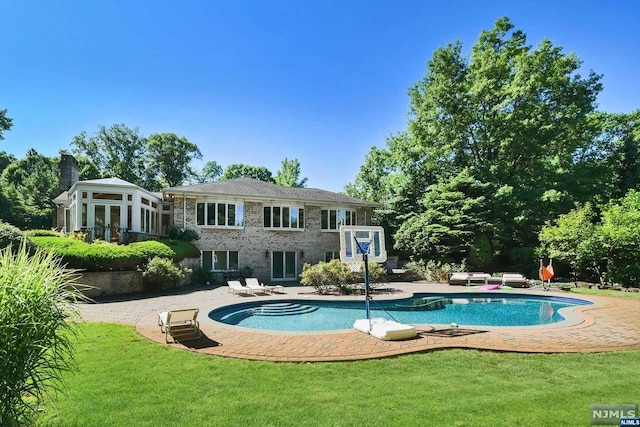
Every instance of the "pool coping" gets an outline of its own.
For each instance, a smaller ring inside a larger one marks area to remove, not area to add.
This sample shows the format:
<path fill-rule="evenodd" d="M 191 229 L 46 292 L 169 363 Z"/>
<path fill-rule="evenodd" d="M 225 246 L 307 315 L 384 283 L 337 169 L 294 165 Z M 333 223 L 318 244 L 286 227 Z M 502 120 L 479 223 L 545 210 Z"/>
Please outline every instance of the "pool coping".
<path fill-rule="evenodd" d="M 509 326 L 468 324 L 460 323 L 455 327 L 483 329 L 548 329 L 575 326 L 585 322 L 585 318 L 581 314 L 581 309 L 598 307 L 601 302 L 587 298 L 561 295 L 537 292 L 533 290 L 529 292 L 518 292 L 475 290 L 469 289 L 465 291 L 435 292 L 415 292 L 411 294 L 393 295 L 386 295 L 382 298 L 376 297 L 377 300 L 392 301 L 410 298 L 418 294 L 451 295 L 480 295 L 484 298 L 490 295 L 498 297 L 502 295 L 516 295 L 526 297 L 546 297 L 558 299 L 587 301 L 591 304 L 579 305 L 559 308 L 558 312 L 563 318 L 563 320 L 546 324 L 536 325 Z M 328 330 L 324 331 L 283 331 L 252 328 L 229 324 L 211 319 L 208 315 L 210 310 L 200 319 L 200 323 L 209 324 L 216 327 L 247 332 L 273 334 L 298 335 L 316 335 L 349 333 L 353 332 L 353 328 Z M 315 301 L 362 301 L 364 311 L 364 304 L 363 297 L 332 296 L 325 298 L 319 295 L 314 294 L 306 298 L 297 298 L 293 297 L 278 299 L 267 298 L 269 299 L 252 300 L 251 302 L 273 301 L 302 301 L 306 300 Z M 423 329 L 433 326 L 440 327 L 447 327 L 451 325 L 436 323 L 422 324 L 416 323 L 412 326 Z M 226 307 L 232 305 L 240 305 L 248 302 L 241 301 L 219 306 L 215 308 Z"/>
<path fill-rule="evenodd" d="M 354 330 L 309 333 L 262 331 L 222 324 L 209 319 L 207 313 L 214 308 L 242 301 L 243 297 L 230 295 L 225 288 L 205 288 L 173 295 L 154 296 L 134 301 L 128 300 L 79 305 L 84 318 L 89 321 L 121 322 L 134 325 L 140 335 L 164 345 L 210 355 L 256 360 L 300 362 L 338 361 L 371 359 L 450 348 L 461 348 L 528 353 L 556 353 L 640 350 L 640 301 L 622 298 L 573 294 L 532 289 L 514 289 L 506 292 L 514 294 L 566 297 L 591 301 L 593 305 L 573 307 L 568 320 L 542 326 L 498 327 L 461 326 L 455 329 L 442 325 L 435 325 L 435 332 L 422 325 L 416 325 L 419 333 L 417 338 L 405 341 L 382 341 Z M 200 308 L 199 318 L 203 339 L 167 345 L 157 323 L 157 312 L 180 308 Z M 376 295 L 375 299 L 401 298 L 416 293 L 457 293 L 471 291 L 463 287 L 419 282 L 389 284 L 400 291 L 392 295 Z M 337 299 L 335 296 L 322 297 L 310 294 L 310 289 L 303 287 L 286 287 L 286 295 L 278 295 L 276 299 Z M 269 300 L 270 296 L 248 298 Z"/>

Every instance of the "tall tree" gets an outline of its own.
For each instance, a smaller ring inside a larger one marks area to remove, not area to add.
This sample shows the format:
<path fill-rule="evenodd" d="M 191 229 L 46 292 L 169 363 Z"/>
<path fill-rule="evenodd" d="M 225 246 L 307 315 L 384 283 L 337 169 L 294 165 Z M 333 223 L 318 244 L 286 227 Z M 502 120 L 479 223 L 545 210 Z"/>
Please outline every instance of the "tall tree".
<path fill-rule="evenodd" d="M 581 180 L 581 188 L 599 195 L 598 200 L 602 204 L 606 203 L 611 199 L 618 199 L 623 197 L 632 189 L 640 189 L 640 110 L 636 110 L 630 113 L 609 113 L 599 112 L 590 117 L 597 130 L 597 134 L 591 146 L 579 151 L 577 157 L 579 161 L 580 167 L 576 172 L 580 174 Z"/>
<path fill-rule="evenodd" d="M 159 183 L 165 187 L 173 187 L 182 185 L 184 182 L 193 177 L 195 173 L 189 164 L 195 159 L 201 159 L 202 155 L 196 144 L 189 142 L 185 137 L 179 137 L 173 133 L 151 134 L 147 141 L 147 149 L 148 157 L 150 162 L 149 167 L 150 171 L 156 172 L 160 175 Z M 161 188 L 151 188 L 158 191 Z"/>
<path fill-rule="evenodd" d="M 192 178 L 191 183 L 200 183 L 211 182 L 215 181 L 222 176 L 223 172 L 223 168 L 215 161 L 207 161 L 200 172 L 195 174 Z"/>
<path fill-rule="evenodd" d="M 1 202 L 9 204 L 3 207 L 1 215 L 9 216 L 3 219 L 21 228 L 50 228 L 52 224 L 52 218 L 54 205 L 52 200 L 59 194 L 59 158 L 49 158 L 39 153 L 33 149 L 28 150 L 24 159 L 17 160 L 5 168 L 0 178 L 4 198 Z"/>
<path fill-rule="evenodd" d="M 16 161 L 16 159 L 13 155 L 8 153 L 4 151 L 0 151 L 0 175 L 4 169 L 12 163 Z"/>
<path fill-rule="evenodd" d="M 272 176 L 272 172 L 265 167 L 259 166 L 253 166 L 241 164 L 231 164 L 225 169 L 223 174 L 220 178 L 220 180 L 225 180 L 243 177 L 247 177 L 273 183 L 274 181 Z"/>
<path fill-rule="evenodd" d="M 392 162 L 389 158 L 390 154 L 388 151 L 372 146 L 368 154 L 366 155 L 364 164 L 362 165 L 354 183 L 350 183 L 345 186 L 345 192 L 354 197 L 372 201 L 381 201 L 385 199 L 385 188 L 384 183 L 390 172 Z"/>
<path fill-rule="evenodd" d="M 601 88 L 600 77 L 591 71 L 585 79 L 577 73 L 582 61 L 573 54 L 567 54 L 548 40 L 542 40 L 535 49 L 527 44 L 524 32 L 515 29 L 507 17 L 497 19 L 493 29 L 482 31 L 469 56 L 463 55 L 461 42 L 452 43 L 436 50 L 428 62 L 426 75 L 409 90 L 410 102 L 408 130 L 388 139 L 385 154 L 373 153 L 356 180 L 356 184 L 373 183 L 377 174 L 382 176 L 381 191 L 388 218 L 400 218 L 410 214 L 420 214 L 427 209 L 421 201 L 424 188 L 453 178 L 466 168 L 470 168 L 475 179 L 492 187 L 483 203 L 492 216 L 488 221 L 496 226 L 495 235 L 503 249 L 500 254 L 504 266 L 514 267 L 518 257 L 524 260 L 536 245 L 537 232 L 545 221 L 571 209 L 578 189 L 575 159 L 576 151 L 590 144 L 593 131 L 589 117 L 594 111 L 596 98 Z M 375 165 L 374 179 L 366 176 Z M 369 191 L 364 185 L 350 190 Z M 377 166 L 372 160 L 384 162 Z"/>
<path fill-rule="evenodd" d="M 4 139 L 3 134 L 4 131 L 8 131 L 11 129 L 12 125 L 12 119 L 7 116 L 7 111 L 7 109 L 0 110 L 0 141 Z"/>
<path fill-rule="evenodd" d="M 147 159 L 146 154 L 146 138 L 140 135 L 137 128 L 132 129 L 123 124 L 115 124 L 110 127 L 100 126 L 98 130 L 94 135 L 90 136 L 84 131 L 74 137 L 71 143 L 74 147 L 73 152 L 77 155 L 84 155 L 93 162 L 104 177 L 117 177 L 143 187 L 148 183 L 147 167 L 145 163 Z"/>
<path fill-rule="evenodd" d="M 487 253 L 478 254 L 479 250 L 472 250 L 486 243 L 491 246 L 491 227 L 487 220 L 486 200 L 488 185 L 478 182 L 467 168 L 453 178 L 428 186 L 420 202 L 424 209 L 421 213 L 410 213 L 402 219 L 402 223 L 396 234 L 396 245 L 398 249 L 407 250 L 419 257 L 459 263 L 466 259 L 472 268 L 486 268 L 491 261 L 491 247 Z"/>
<path fill-rule="evenodd" d="M 602 227 L 601 231 L 603 247 L 606 252 L 608 281 L 625 285 L 638 287 L 640 282 L 640 253 L 638 249 L 640 245 L 640 192 L 632 189 L 621 199 L 609 203 L 602 213 Z"/>
<path fill-rule="evenodd" d="M 557 219 L 543 226 L 540 232 L 540 257 L 547 257 L 564 262 L 571 267 L 575 278 L 587 279 L 598 278 L 602 283 L 602 275 L 606 266 L 604 262 L 605 252 L 601 234 L 600 219 L 592 204 L 588 202 L 583 205 L 579 205 L 568 213 L 560 215 Z"/>
<path fill-rule="evenodd" d="M 276 175 L 274 180 L 277 185 L 292 187 L 297 187 L 301 188 L 306 186 L 307 178 L 300 178 L 300 163 L 297 159 L 289 160 L 286 157 L 282 162 L 281 169 L 276 172 Z"/>

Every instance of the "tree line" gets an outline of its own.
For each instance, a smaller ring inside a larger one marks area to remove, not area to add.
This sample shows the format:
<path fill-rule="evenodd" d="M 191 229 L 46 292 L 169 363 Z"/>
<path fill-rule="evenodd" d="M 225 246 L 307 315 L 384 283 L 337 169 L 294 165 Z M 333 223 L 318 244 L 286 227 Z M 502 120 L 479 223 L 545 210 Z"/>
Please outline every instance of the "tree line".
<path fill-rule="evenodd" d="M 560 256 L 564 251 L 547 239 L 540 247 L 540 232 L 547 227 L 557 227 L 560 216 L 587 204 L 598 211 L 613 212 L 608 208 L 635 189 L 640 189 L 639 110 L 626 114 L 608 113 L 597 110 L 597 97 L 602 89 L 602 76 L 592 71 L 580 75 L 582 62 L 574 53 L 567 53 L 546 38 L 535 47 L 528 44 L 524 32 L 515 28 L 507 17 L 497 19 L 492 29 L 482 31 L 469 54 L 464 54 L 461 42 L 453 42 L 437 49 L 427 63 L 427 73 L 407 91 L 410 97 L 407 128 L 387 138 L 385 148 L 371 147 L 354 181 L 345 188 L 350 195 L 379 202 L 378 220 L 395 239 L 395 249 L 417 259 L 463 264 L 469 268 L 492 271 L 516 270 L 534 274 L 540 257 Z M 598 223 L 597 215 L 589 220 Z"/>
<path fill-rule="evenodd" d="M 301 187 L 306 186 L 307 178 L 301 178 L 301 169 L 299 160 L 285 158 L 275 176 L 267 167 L 242 164 L 232 164 L 224 168 L 214 161 L 207 161 L 200 170 L 193 169 L 192 162 L 203 158 L 197 145 L 172 133 L 157 133 L 146 137 L 140 134 L 138 128 L 131 128 L 123 124 L 114 124 L 108 127 L 100 125 L 96 132 L 90 135 L 83 131 L 71 140 L 72 152 L 78 161 L 81 180 L 117 177 L 151 191 L 159 191 L 164 188 L 244 177 L 249 177 L 284 186 Z M 60 157 L 47 157 L 30 148 L 23 159 L 19 158 L 0 150 L 0 219 L 21 228 L 51 228 L 55 205 L 53 199 L 60 194 Z M 0 110 L 0 141 L 3 131 L 11 130 L 12 120 L 7 115 L 7 110 Z M 60 150 L 60 154 L 70 154 L 65 150 Z"/>

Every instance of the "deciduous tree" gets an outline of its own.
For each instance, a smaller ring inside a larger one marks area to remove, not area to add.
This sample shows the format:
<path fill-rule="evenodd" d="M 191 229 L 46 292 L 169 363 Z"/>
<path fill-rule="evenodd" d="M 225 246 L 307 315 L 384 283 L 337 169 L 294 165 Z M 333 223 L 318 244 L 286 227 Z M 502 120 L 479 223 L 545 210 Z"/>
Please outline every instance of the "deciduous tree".
<path fill-rule="evenodd" d="M 191 162 L 195 159 L 201 159 L 202 155 L 196 144 L 189 142 L 185 137 L 179 137 L 173 133 L 151 134 L 147 141 L 147 155 L 148 155 L 150 175 L 155 176 L 159 174 L 159 183 L 161 187 L 171 187 L 180 186 L 196 174 L 191 167 Z M 151 188 L 158 191 L 161 188 Z"/>
<path fill-rule="evenodd" d="M 73 153 L 77 155 L 83 155 L 93 162 L 104 177 L 116 177 L 143 187 L 148 184 L 146 146 L 147 140 L 139 132 L 137 128 L 132 129 L 123 124 L 114 124 L 108 128 L 104 126 L 100 126 L 97 132 L 90 136 L 84 131 L 74 137 L 71 143 L 74 147 Z"/>
<path fill-rule="evenodd" d="M 602 273 L 606 270 L 605 252 L 601 234 L 600 217 L 590 203 L 587 203 L 561 215 L 555 220 L 547 224 L 541 229 L 539 238 L 541 244 L 540 255 L 559 260 L 568 264 L 574 272 L 575 277 L 580 277 L 586 279 L 597 278 L 602 282 Z"/>
<path fill-rule="evenodd" d="M 215 181 L 222 176 L 223 172 L 223 168 L 215 161 L 207 161 L 200 172 L 195 174 L 192 178 L 192 183 L 200 183 L 211 182 Z"/>
<path fill-rule="evenodd" d="M 59 193 L 59 158 L 49 158 L 39 153 L 33 149 L 28 150 L 24 159 L 17 160 L 6 167 L 0 176 L 3 198 L 0 202 L 7 205 L 2 208 L 2 219 L 21 228 L 50 228 L 52 224 L 52 218 L 54 206 L 53 200 Z"/>
<path fill-rule="evenodd" d="M 241 164 L 231 164 L 225 169 L 223 174 L 220 178 L 220 180 L 225 180 L 243 177 L 247 177 L 273 183 L 274 181 L 272 176 L 272 172 L 265 167 L 259 166 L 253 166 Z"/>
<path fill-rule="evenodd" d="M 274 180 L 276 184 L 283 186 L 294 187 L 305 187 L 308 180 L 308 178 L 300 178 L 300 163 L 298 159 L 288 160 L 286 157 L 282 162 L 281 169 L 276 172 L 276 175 Z"/>
<path fill-rule="evenodd" d="M 2 109 L 4 110 L 0 110 L 0 141 L 4 139 L 3 134 L 4 131 L 8 131 L 11 129 L 12 125 L 12 119 L 7 116 L 7 109 Z"/>
<path fill-rule="evenodd" d="M 576 151 L 590 145 L 594 131 L 589 117 L 594 112 L 596 97 L 601 89 L 600 76 L 591 72 L 584 78 L 578 73 L 581 63 L 579 58 L 546 40 L 533 47 L 527 44 L 524 32 L 516 29 L 505 17 L 497 20 L 493 29 L 482 31 L 470 54 L 465 56 L 459 41 L 436 50 L 428 62 L 426 75 L 410 89 L 409 121 L 407 130 L 388 139 L 386 150 L 373 149 L 350 191 L 373 197 L 375 193 L 380 193 L 393 233 L 400 225 L 392 219 L 419 216 L 429 209 L 422 201 L 422 192 L 431 185 L 452 179 L 467 167 L 476 179 L 491 186 L 484 204 L 489 207 L 490 223 L 496 226 L 494 234 L 501 248 L 500 261 L 505 267 L 518 268 L 517 261 L 533 263 L 533 250 L 537 243 L 537 233 L 545 221 L 571 209 L 580 187 L 576 170 Z M 430 253 L 424 246 L 420 252 Z"/>

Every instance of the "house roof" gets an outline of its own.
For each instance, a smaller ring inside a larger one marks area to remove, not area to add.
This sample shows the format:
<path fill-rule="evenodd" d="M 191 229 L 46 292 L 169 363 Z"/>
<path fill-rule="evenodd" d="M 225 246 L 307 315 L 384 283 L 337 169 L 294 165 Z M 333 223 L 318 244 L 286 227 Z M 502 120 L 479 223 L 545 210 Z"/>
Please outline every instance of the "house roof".
<path fill-rule="evenodd" d="M 64 191 L 54 199 L 52 200 L 54 204 L 59 205 L 63 205 L 67 206 L 69 198 L 68 191 Z"/>
<path fill-rule="evenodd" d="M 379 204 L 339 193 L 313 188 L 286 187 L 251 178 L 239 178 L 186 186 L 172 187 L 164 190 L 164 194 L 183 194 L 187 196 L 220 196 L 250 198 L 262 200 L 275 200 L 326 203 L 342 205 L 354 205 L 368 207 L 375 207 Z"/>
<path fill-rule="evenodd" d="M 109 186 L 125 188 L 137 189 L 148 194 L 152 195 L 162 201 L 163 195 L 161 192 L 152 192 L 145 189 L 137 185 L 122 179 L 115 177 L 109 177 L 111 178 L 106 178 L 78 181 L 74 183 L 69 192 L 74 192 L 71 190 L 75 190 L 78 185 L 87 186 Z M 57 199 L 64 196 L 64 192 Z"/>
<path fill-rule="evenodd" d="M 115 177 L 109 178 L 95 179 L 91 180 L 79 181 L 79 183 L 86 184 L 111 185 L 123 186 L 134 187 L 138 187 L 134 184 L 119 178 Z"/>

